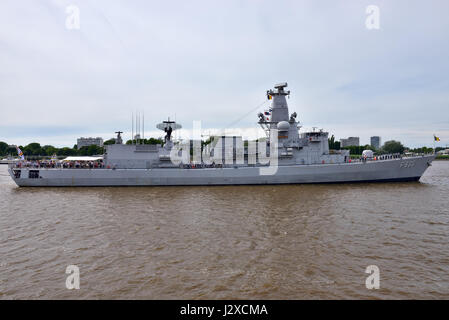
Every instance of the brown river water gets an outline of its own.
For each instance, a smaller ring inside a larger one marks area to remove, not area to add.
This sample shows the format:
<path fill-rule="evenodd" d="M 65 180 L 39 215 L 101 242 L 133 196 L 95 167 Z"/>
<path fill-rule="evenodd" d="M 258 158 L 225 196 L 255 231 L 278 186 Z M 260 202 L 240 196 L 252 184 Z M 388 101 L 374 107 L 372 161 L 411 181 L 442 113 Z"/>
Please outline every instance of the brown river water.
<path fill-rule="evenodd" d="M 0 299 L 425 299 L 449 299 L 449 161 L 435 161 L 419 182 L 399 183 L 266 186 L 105 188 L 18 188 L 7 174 L 7 166 L 0 165 Z M 80 290 L 66 289 L 67 265 L 78 265 L 80 273 Z M 374 264 L 380 269 L 380 289 L 367 289 L 365 268 Z"/>

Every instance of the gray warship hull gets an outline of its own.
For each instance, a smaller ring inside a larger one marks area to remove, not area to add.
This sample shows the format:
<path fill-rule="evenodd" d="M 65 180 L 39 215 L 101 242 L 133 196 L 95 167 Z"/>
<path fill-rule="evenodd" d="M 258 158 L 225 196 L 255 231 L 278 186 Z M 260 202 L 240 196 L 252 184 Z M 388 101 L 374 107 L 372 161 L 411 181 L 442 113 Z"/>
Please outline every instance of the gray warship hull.
<path fill-rule="evenodd" d="M 9 173 L 17 185 L 24 187 L 61 187 L 138 186 L 191 186 L 214 185 L 254 185 L 287 184 L 336 183 L 371 182 L 404 181 L 418 181 L 434 159 L 434 155 L 372 161 L 328 164 L 292 165 L 279 166 L 273 175 L 263 175 L 260 171 L 261 167 L 234 167 L 189 169 L 174 168 L 130 169 L 123 168 L 113 169 L 78 169 L 56 168 L 9 168 Z"/>

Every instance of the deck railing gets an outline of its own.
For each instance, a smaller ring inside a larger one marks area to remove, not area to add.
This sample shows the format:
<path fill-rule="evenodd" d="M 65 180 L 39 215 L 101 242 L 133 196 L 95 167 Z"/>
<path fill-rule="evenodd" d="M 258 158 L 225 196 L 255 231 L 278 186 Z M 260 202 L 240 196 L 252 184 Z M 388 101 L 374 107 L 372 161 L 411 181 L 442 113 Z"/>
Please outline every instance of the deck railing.
<path fill-rule="evenodd" d="M 18 161 L 16 162 L 12 162 L 8 164 L 8 168 L 19 169 L 23 168 L 30 169 L 115 169 L 112 167 L 103 163 L 87 162 L 84 163 L 80 162 L 68 162 L 64 163 L 58 162 L 22 161 Z M 377 155 L 371 158 L 366 158 L 362 156 L 348 160 L 347 162 L 366 162 L 377 161 L 400 160 L 405 158 L 420 157 L 428 156 L 433 154 L 415 153 L 417 154 L 393 154 Z M 181 168 L 220 168 L 235 167 L 235 164 L 215 164 L 211 165 L 201 164 L 184 164 Z"/>
<path fill-rule="evenodd" d="M 392 154 L 376 155 L 372 157 L 366 158 L 362 156 L 359 157 L 354 159 L 353 157 L 350 162 L 358 162 L 377 161 L 396 160 L 400 160 L 406 158 L 411 158 L 429 156 L 434 154 L 418 153 L 414 153 L 412 154 Z"/>
<path fill-rule="evenodd" d="M 22 161 L 18 161 L 16 162 L 8 164 L 9 168 L 14 168 L 21 169 L 19 168 L 40 169 L 103 169 L 105 168 L 104 164 L 86 163 L 71 163 L 49 162 L 43 162 L 45 163 L 40 162 Z"/>

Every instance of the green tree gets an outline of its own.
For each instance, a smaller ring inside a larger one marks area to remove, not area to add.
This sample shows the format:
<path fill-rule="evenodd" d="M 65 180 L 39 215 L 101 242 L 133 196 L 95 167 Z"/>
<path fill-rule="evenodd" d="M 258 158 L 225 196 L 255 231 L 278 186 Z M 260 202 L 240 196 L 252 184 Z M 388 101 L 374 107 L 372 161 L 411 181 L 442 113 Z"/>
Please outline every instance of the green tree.
<path fill-rule="evenodd" d="M 111 138 L 111 139 L 104 141 L 104 145 L 108 145 L 115 144 L 116 141 L 115 138 Z"/>
<path fill-rule="evenodd" d="M 77 155 L 84 156 L 90 156 L 97 155 L 105 153 L 104 152 L 103 148 L 96 145 L 90 145 L 88 146 L 84 146 L 77 150 Z"/>
<path fill-rule="evenodd" d="M 43 154 L 41 155 L 51 156 L 52 156 L 52 155 L 57 153 L 58 149 L 53 146 L 49 145 L 46 145 L 42 147 Z"/>
<path fill-rule="evenodd" d="M 362 154 L 364 150 L 370 150 L 374 151 L 374 148 L 370 145 L 366 145 L 362 146 L 348 146 L 343 148 L 343 149 L 350 150 L 350 154 L 353 155 L 360 155 Z"/>
<path fill-rule="evenodd" d="M 0 141 L 0 156 L 4 156 L 7 155 L 8 144 L 4 142 Z"/>
<path fill-rule="evenodd" d="M 88 146 L 84 146 L 76 150 L 76 154 L 82 156 L 87 156 L 88 154 Z"/>
<path fill-rule="evenodd" d="M 382 152 L 385 153 L 403 153 L 405 149 L 405 148 L 400 141 L 391 140 L 386 142 L 385 142 L 381 149 Z"/>
<path fill-rule="evenodd" d="M 63 147 L 63 148 L 58 149 L 57 154 L 59 156 L 73 156 L 77 154 L 77 151 L 71 148 L 67 147 Z"/>
<path fill-rule="evenodd" d="M 13 146 L 8 146 L 8 148 L 6 150 L 6 155 L 18 156 L 17 155 L 17 149 Z"/>
<path fill-rule="evenodd" d="M 135 140 L 129 140 L 125 143 L 128 145 L 137 143 L 138 144 L 159 144 L 163 145 L 164 143 L 164 141 L 160 138 L 152 138 L 148 139 L 138 139 L 137 141 Z"/>
<path fill-rule="evenodd" d="M 160 138 L 151 138 L 149 139 L 145 139 L 144 142 L 146 144 L 153 144 L 151 145 L 159 144 L 163 145 L 164 143 L 164 141 Z"/>
<path fill-rule="evenodd" d="M 103 147 L 100 147 L 96 145 L 91 145 L 89 146 L 88 147 L 88 155 L 91 156 L 96 155 L 100 155 L 104 153 L 104 151 Z"/>
<path fill-rule="evenodd" d="M 433 148 L 424 147 L 420 147 L 420 148 L 411 149 L 408 151 L 415 153 L 425 153 L 423 154 L 429 153 L 433 153 Z M 438 152 L 439 151 L 437 147 L 435 152 Z M 442 149 L 441 147 L 440 151 Z"/>
<path fill-rule="evenodd" d="M 330 149 L 334 149 L 335 139 L 334 135 L 332 135 L 331 138 L 328 139 L 329 150 Z"/>
<path fill-rule="evenodd" d="M 340 150 L 341 148 L 340 141 L 335 141 L 335 138 L 333 134 L 328 140 L 329 145 L 329 149 L 334 150 Z"/>
<path fill-rule="evenodd" d="M 43 155 L 43 151 L 40 144 L 35 142 L 29 144 L 22 149 L 21 150 L 23 151 L 24 155 L 31 156 Z"/>

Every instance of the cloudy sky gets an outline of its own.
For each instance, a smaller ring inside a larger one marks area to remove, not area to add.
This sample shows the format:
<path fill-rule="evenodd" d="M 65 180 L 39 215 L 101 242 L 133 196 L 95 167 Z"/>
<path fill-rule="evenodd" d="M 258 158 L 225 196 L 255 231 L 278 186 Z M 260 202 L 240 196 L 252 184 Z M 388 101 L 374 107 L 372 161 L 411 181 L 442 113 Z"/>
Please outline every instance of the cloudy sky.
<path fill-rule="evenodd" d="M 169 116 L 176 119 L 187 129 L 192 128 L 192 121 L 201 120 L 206 133 L 231 126 L 251 135 L 249 128 L 257 127 L 257 112 L 264 109 L 265 92 L 278 82 L 287 81 L 292 92 L 289 102 L 290 112 L 296 111 L 304 128 L 319 127 L 338 137 L 360 136 L 363 144 L 368 143 L 370 135 L 380 135 L 384 141 L 396 138 L 408 146 L 433 145 L 433 133 L 441 136 L 441 145 L 449 144 L 449 1 L 371 0 L 250 1 L 216 0 L 212 1 L 82 0 L 1 0 L 0 7 L 0 141 L 24 145 L 33 141 L 60 146 L 73 146 L 79 136 L 101 136 L 108 139 L 118 130 L 125 131 L 125 138 L 131 137 L 131 114 L 137 110 L 145 113 L 146 136 L 159 136 L 156 124 Z M 368 5 L 379 6 L 379 29 L 367 29 L 366 24 Z M 67 29 L 67 22 L 72 22 L 73 11 L 66 11 L 71 4 L 79 8 L 79 29 Z M 180 133 L 188 136 L 188 129 Z"/>

